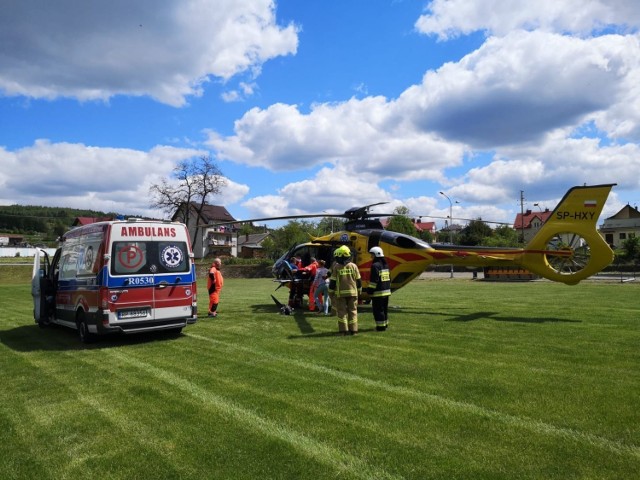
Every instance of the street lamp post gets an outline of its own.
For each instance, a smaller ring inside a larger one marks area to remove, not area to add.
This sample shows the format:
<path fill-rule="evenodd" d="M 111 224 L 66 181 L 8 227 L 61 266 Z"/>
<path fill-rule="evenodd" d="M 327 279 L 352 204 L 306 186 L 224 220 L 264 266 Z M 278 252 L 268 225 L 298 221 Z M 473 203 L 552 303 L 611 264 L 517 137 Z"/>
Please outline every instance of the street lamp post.
<path fill-rule="evenodd" d="M 449 226 L 449 234 L 450 244 L 453 244 L 453 237 L 452 226 L 453 222 L 452 211 L 452 207 L 453 203 L 449 196 L 444 193 L 443 191 L 438 192 L 442 195 L 449 201 L 450 205 Z M 450 278 L 454 278 L 454 268 L 453 264 L 451 264 L 450 271 Z"/>

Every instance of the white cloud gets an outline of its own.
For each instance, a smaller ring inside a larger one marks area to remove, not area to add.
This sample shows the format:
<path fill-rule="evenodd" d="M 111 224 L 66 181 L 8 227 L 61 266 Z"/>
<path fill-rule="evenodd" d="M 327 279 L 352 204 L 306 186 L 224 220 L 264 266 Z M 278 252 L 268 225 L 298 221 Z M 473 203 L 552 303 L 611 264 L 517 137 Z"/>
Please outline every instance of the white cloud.
<path fill-rule="evenodd" d="M 586 35 L 594 31 L 598 31 L 610 26 L 636 28 L 640 25 L 640 11 L 636 0 L 540 0 L 536 1 L 524 0 L 433 0 L 428 6 L 428 11 L 417 20 L 415 26 L 418 31 L 426 34 L 435 35 L 444 40 L 479 31 L 485 31 L 491 34 L 501 36 L 518 29 L 535 30 Z"/>
<path fill-rule="evenodd" d="M 404 117 L 397 104 L 382 97 L 368 97 L 362 100 L 353 98 L 342 103 L 315 104 L 308 114 L 303 114 L 296 105 L 275 104 L 264 110 L 258 108 L 250 109 L 235 125 L 235 135 L 226 137 L 210 131 L 208 145 L 215 149 L 220 158 L 277 171 L 311 168 L 325 163 L 338 164 L 343 168 L 360 175 L 369 174 L 382 178 L 439 179 L 444 167 L 459 164 L 465 149 L 454 142 L 444 141 L 436 135 L 417 131 Z"/>
<path fill-rule="evenodd" d="M 640 190 L 640 148 L 637 144 L 611 145 L 602 145 L 598 138 L 568 138 L 559 131 L 547 136 L 541 143 L 498 150 L 495 159 L 485 166 L 471 169 L 448 190 L 451 195 L 468 203 L 487 204 L 502 204 L 510 202 L 514 205 L 522 189 L 530 205 L 537 202 L 553 208 L 559 199 L 558 195 L 573 186 L 587 184 L 603 184 L 616 183 L 621 190 Z"/>
<path fill-rule="evenodd" d="M 640 88 L 631 83 L 640 75 L 638 36 L 609 35 L 591 39 L 572 38 L 550 33 L 516 31 L 502 38 L 491 37 L 481 48 L 457 62 L 427 73 L 422 83 L 410 87 L 396 100 L 374 97 L 314 105 L 307 114 L 294 105 L 276 104 L 264 109 L 253 108 L 235 123 L 235 135 L 224 137 L 210 131 L 209 144 L 222 158 L 275 171 L 303 170 L 328 164 L 347 177 L 376 186 L 384 178 L 399 181 L 426 179 L 447 184 L 445 173 L 461 165 L 467 154 L 473 159 L 473 151 L 496 151 L 495 161 L 487 166 L 470 170 L 466 176 L 457 179 L 456 195 L 469 201 L 491 203 L 516 199 L 518 187 L 557 192 L 575 184 L 640 176 L 624 174 L 623 167 L 640 173 L 640 167 L 629 155 L 637 148 L 633 145 L 606 148 L 590 139 L 575 139 L 570 135 L 584 125 L 594 124 L 612 138 L 622 129 L 629 137 L 640 129 L 640 109 L 633 110 L 640 100 Z M 316 192 L 319 178 L 325 181 L 322 170 L 315 179 L 286 186 L 279 190 L 279 194 L 291 200 L 286 207 L 309 211 L 306 205 L 315 195 L 305 197 L 300 191 Z M 595 157 L 606 167 L 590 165 L 588 159 Z M 365 196 L 353 195 L 359 205 L 368 203 Z M 627 162 L 611 164 L 611 157 L 626 158 Z M 566 152 L 570 162 L 559 158 L 558 152 Z M 584 145 L 590 145 L 589 155 L 585 155 Z M 333 185 L 328 175 L 325 185 Z"/>
<path fill-rule="evenodd" d="M 579 125 L 599 115 L 602 128 L 609 127 L 614 132 L 617 126 L 615 119 L 602 114 L 613 106 L 635 104 L 640 101 L 638 88 L 627 89 L 640 73 L 640 47 L 637 36 L 612 35 L 585 40 L 540 32 L 517 31 L 502 38 L 492 37 L 480 48 L 457 63 L 448 63 L 436 71 L 426 73 L 422 84 L 407 89 L 400 98 L 416 125 L 428 132 L 435 132 L 446 139 L 464 142 L 473 147 L 483 149 L 535 140 L 556 128 Z M 628 110 L 625 130 L 628 134 L 638 130 L 640 113 Z"/>
<path fill-rule="evenodd" d="M 169 178 L 175 166 L 179 161 L 203 155 L 206 151 L 159 146 L 147 152 L 121 148 L 103 148 L 67 143 L 51 143 L 46 140 L 38 140 L 31 146 L 12 152 L 0 148 L 0 156 L 3 166 L 3 172 L 0 178 L 1 191 L 0 204 L 47 205 L 76 208 L 82 208 L 133 215 L 162 216 L 162 212 L 150 209 L 149 187 L 160 182 L 161 178 Z M 227 191 L 236 199 L 247 193 L 248 187 L 231 182 Z"/>
<path fill-rule="evenodd" d="M 367 175 L 358 176 L 343 167 L 323 168 L 311 179 L 291 183 L 278 190 L 278 196 L 268 195 L 255 197 L 243 203 L 244 207 L 251 211 L 256 216 L 271 216 L 309 214 L 319 214 L 323 212 L 342 213 L 349 208 L 361 206 L 379 202 L 391 201 L 392 197 L 385 191 L 376 185 L 374 177 Z M 374 211 L 386 210 L 389 206 L 383 206 Z"/>
<path fill-rule="evenodd" d="M 278 172 L 297 171 L 314 177 L 280 186 L 276 195 L 263 195 L 246 200 L 243 205 L 257 216 L 333 211 L 389 199 L 392 209 L 409 181 L 424 180 L 452 186 L 446 191 L 466 205 L 479 204 L 478 209 L 461 206 L 468 215 L 494 219 L 504 211 L 498 204 L 514 204 L 521 189 L 552 207 L 567 187 L 578 184 L 616 182 L 624 189 L 638 189 L 640 172 L 637 142 L 640 138 L 640 35 L 631 32 L 640 24 L 640 13 L 635 0 L 596 1 L 434 0 L 415 26 L 419 31 L 445 39 L 478 31 L 488 34 L 482 46 L 462 59 L 426 72 L 421 83 L 409 86 L 397 99 L 366 95 L 366 80 L 356 87 L 358 98 L 309 106 L 279 103 L 249 110 L 235 122 L 231 136 L 208 130 L 208 144 L 220 159 Z M 255 81 L 267 59 L 297 52 L 298 27 L 276 25 L 272 0 L 220 0 L 96 1 L 89 10 L 79 0 L 27 1 L 4 4 L 0 24 L 0 92 L 42 98 L 107 99 L 113 95 L 147 95 L 170 105 L 184 105 L 189 96 L 200 95 L 210 78 L 223 82 L 243 72 L 247 81 L 225 89 L 224 101 L 244 101 L 259 88 Z M 198 154 L 198 150 L 158 147 L 149 151 L 39 141 L 13 153 L 0 148 L 2 202 L 20 202 L 30 192 L 45 203 L 132 212 L 144 212 L 148 202 L 148 185 L 169 174 L 176 162 Z M 248 196 L 249 186 L 230 181 L 218 203 L 231 204 Z M 442 210 L 442 198 L 412 197 L 402 201 L 412 209 Z M 479 153 L 492 160 L 464 173 Z M 587 126 L 596 130 L 600 140 L 581 136 Z M 393 193 L 381 187 L 382 180 L 394 180 Z M 613 34 L 589 37 L 604 26 Z"/>
<path fill-rule="evenodd" d="M 249 97 L 253 95 L 257 85 L 255 82 L 248 83 L 246 82 L 239 82 L 239 88 L 226 91 L 221 94 L 221 98 L 227 103 L 232 102 L 242 101 Z"/>
<path fill-rule="evenodd" d="M 273 0 L 98 0 L 88 3 L 82 0 L 26 0 L 14 2 L 4 2 L 0 20 L 0 90 L 6 95 L 22 95 L 35 98 L 75 97 L 81 100 L 106 99 L 119 94 L 139 96 L 148 95 L 163 103 L 178 106 L 185 105 L 187 96 L 200 95 L 204 84 L 210 76 L 225 80 L 245 71 L 255 78 L 264 62 L 275 57 L 295 53 L 297 49 L 297 29 L 294 25 L 278 26 L 275 21 Z"/>
<path fill-rule="evenodd" d="M 226 177 L 226 185 L 221 190 L 220 194 L 212 195 L 208 203 L 222 205 L 229 205 L 238 203 L 249 193 L 250 187 L 245 184 L 238 183 Z"/>
<path fill-rule="evenodd" d="M 285 215 L 296 214 L 289 207 L 289 202 L 283 197 L 279 195 L 264 195 L 260 196 L 254 197 L 242 204 L 256 217 L 276 217 Z M 242 220 L 247 220 L 243 218 Z"/>

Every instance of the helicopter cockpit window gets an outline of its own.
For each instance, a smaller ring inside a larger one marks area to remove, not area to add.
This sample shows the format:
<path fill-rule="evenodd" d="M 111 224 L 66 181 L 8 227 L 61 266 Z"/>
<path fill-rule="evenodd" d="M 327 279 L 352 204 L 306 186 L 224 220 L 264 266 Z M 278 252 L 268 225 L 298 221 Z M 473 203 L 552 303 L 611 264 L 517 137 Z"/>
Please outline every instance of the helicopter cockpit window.
<path fill-rule="evenodd" d="M 394 244 L 400 247 L 409 249 L 414 248 L 427 248 L 429 247 L 428 243 L 416 238 L 401 234 L 398 233 L 385 231 L 382 235 L 381 240 L 387 243 Z"/>

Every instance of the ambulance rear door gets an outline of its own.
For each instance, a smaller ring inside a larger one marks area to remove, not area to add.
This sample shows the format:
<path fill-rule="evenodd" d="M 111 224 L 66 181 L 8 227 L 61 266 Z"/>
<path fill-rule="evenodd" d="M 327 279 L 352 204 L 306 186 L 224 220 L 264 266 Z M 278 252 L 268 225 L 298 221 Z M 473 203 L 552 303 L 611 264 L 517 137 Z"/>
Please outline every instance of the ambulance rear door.
<path fill-rule="evenodd" d="M 189 319 L 193 316 L 193 308 L 195 292 L 195 268 L 189 248 L 188 238 L 185 230 L 182 235 L 178 232 L 175 238 L 157 238 L 154 254 L 156 263 L 154 296 L 156 320 Z"/>
<path fill-rule="evenodd" d="M 191 262 L 188 240 L 184 226 L 180 224 L 142 223 L 122 224 L 113 225 L 109 290 L 111 325 L 119 325 L 131 329 L 133 323 L 160 322 L 173 319 L 183 319 L 190 316 L 193 296 Z"/>

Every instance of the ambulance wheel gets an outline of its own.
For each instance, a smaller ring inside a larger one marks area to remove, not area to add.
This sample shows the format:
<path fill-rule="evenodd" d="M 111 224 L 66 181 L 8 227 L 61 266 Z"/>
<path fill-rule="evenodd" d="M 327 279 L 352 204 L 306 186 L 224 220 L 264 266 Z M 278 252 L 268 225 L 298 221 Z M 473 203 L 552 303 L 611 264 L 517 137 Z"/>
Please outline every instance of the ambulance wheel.
<path fill-rule="evenodd" d="M 78 334 L 81 342 L 86 344 L 94 341 L 95 337 L 88 329 L 85 312 L 81 310 L 78 312 L 76 321 Z"/>

